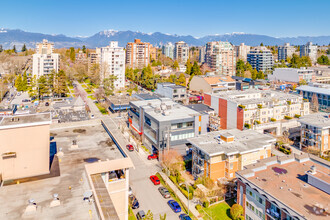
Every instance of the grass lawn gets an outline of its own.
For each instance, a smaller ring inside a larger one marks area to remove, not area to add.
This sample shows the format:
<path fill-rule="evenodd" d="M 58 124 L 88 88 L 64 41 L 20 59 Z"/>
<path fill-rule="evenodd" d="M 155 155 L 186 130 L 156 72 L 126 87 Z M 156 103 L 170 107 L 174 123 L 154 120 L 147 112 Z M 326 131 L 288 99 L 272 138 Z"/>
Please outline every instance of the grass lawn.
<path fill-rule="evenodd" d="M 95 104 L 103 115 L 107 115 L 108 113 L 107 109 L 103 107 L 100 103 L 95 103 Z"/>
<path fill-rule="evenodd" d="M 136 220 L 136 218 L 130 206 L 128 212 L 129 213 L 128 220 Z"/>
<path fill-rule="evenodd" d="M 230 206 L 225 202 L 223 202 L 216 205 L 211 206 L 202 210 L 200 210 L 200 214 L 201 212 L 204 216 L 203 219 L 208 220 L 212 218 L 213 219 L 230 220 L 231 220 L 230 215 Z M 206 213 L 208 214 L 205 214 Z"/>
<path fill-rule="evenodd" d="M 96 99 L 93 95 L 90 95 L 87 97 L 93 100 L 97 100 Z"/>

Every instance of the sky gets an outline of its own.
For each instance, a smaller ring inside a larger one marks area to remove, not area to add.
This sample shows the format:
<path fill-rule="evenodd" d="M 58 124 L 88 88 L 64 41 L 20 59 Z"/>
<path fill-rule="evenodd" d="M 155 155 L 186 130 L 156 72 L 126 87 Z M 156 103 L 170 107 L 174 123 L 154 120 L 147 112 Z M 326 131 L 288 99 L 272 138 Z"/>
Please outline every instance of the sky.
<path fill-rule="evenodd" d="M 267 35 L 275 37 L 316 36 L 330 36 L 330 30 L 329 19 L 330 0 L 201 0 L 86 0 L 0 0 L 0 28 L 21 29 L 25 31 L 49 34 L 63 34 L 69 36 L 90 36 L 100 31 L 112 29 L 123 31 L 127 30 L 140 31 L 145 33 L 158 32 L 182 35 L 191 35 L 197 37 L 208 35 L 238 32 Z"/>

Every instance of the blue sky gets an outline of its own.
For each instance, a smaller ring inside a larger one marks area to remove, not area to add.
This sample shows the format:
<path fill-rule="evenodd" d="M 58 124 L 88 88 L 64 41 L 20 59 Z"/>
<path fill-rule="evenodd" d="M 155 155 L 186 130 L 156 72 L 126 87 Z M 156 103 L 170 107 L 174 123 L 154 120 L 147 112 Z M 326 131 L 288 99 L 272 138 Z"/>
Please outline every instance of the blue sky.
<path fill-rule="evenodd" d="M 329 15 L 330 0 L 201 0 L 138 0 L 38 0 L 0 0 L 0 27 L 14 29 L 51 34 L 64 34 L 70 36 L 89 36 L 106 29 L 139 31 L 147 33 L 156 32 L 184 35 L 190 35 L 199 37 L 211 34 L 220 34 L 236 32 L 241 32 L 257 34 L 263 34 L 278 37 L 311 36 L 330 35 Z"/>

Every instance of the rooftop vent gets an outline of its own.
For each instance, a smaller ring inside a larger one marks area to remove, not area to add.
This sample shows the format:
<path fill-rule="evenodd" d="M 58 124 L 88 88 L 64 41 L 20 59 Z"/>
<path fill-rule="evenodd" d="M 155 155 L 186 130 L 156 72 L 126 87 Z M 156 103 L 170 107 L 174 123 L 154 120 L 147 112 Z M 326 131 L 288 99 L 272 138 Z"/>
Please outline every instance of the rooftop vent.
<path fill-rule="evenodd" d="M 310 173 L 312 174 L 316 174 L 316 168 L 313 164 L 310 168 Z"/>

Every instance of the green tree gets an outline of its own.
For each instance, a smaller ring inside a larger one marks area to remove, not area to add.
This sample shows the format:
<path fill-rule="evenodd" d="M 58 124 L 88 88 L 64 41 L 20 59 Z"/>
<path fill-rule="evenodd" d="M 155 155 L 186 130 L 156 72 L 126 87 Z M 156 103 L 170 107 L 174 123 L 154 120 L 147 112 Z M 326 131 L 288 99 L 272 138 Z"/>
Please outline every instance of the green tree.
<path fill-rule="evenodd" d="M 250 63 L 247 62 L 245 66 L 245 71 L 252 71 L 252 67 Z"/>
<path fill-rule="evenodd" d="M 172 67 L 177 70 L 179 67 L 179 65 L 177 60 L 175 60 Z"/>
<path fill-rule="evenodd" d="M 238 204 L 234 204 L 230 209 L 230 214 L 232 219 L 235 220 L 239 220 L 242 215 L 243 217 L 244 211 L 244 210 L 242 206 Z"/>
<path fill-rule="evenodd" d="M 16 78 L 15 82 L 15 86 L 18 92 L 19 91 L 23 91 L 22 80 L 21 74 L 20 76 L 19 74 Z"/>
<path fill-rule="evenodd" d="M 14 44 L 12 51 L 13 53 L 17 53 L 16 48 L 16 46 Z"/>
<path fill-rule="evenodd" d="M 258 79 L 257 78 L 258 71 L 255 69 L 254 68 L 251 72 L 251 79 L 256 80 L 254 79 Z"/>
<path fill-rule="evenodd" d="M 186 63 L 186 69 L 185 73 L 191 75 L 192 67 L 190 60 L 188 59 Z"/>
<path fill-rule="evenodd" d="M 26 45 L 24 44 L 21 50 L 23 52 L 27 51 Z"/>
<path fill-rule="evenodd" d="M 161 213 L 159 216 L 160 220 L 166 220 L 166 212 L 162 217 Z"/>
<path fill-rule="evenodd" d="M 186 79 L 184 73 L 182 73 L 179 75 L 179 79 L 178 77 L 176 84 L 180 85 L 185 87 L 186 85 Z"/>
<path fill-rule="evenodd" d="M 265 79 L 264 73 L 260 70 L 257 74 L 257 79 Z"/>
<path fill-rule="evenodd" d="M 245 64 L 243 60 L 239 59 L 236 64 L 236 76 L 244 77 L 245 68 Z"/>
<path fill-rule="evenodd" d="M 58 73 L 55 74 L 53 82 L 53 92 L 58 96 L 62 97 L 66 96 L 68 92 L 68 88 L 66 82 L 67 82 L 67 78 L 65 72 L 63 70 L 59 70 Z"/>
<path fill-rule="evenodd" d="M 76 57 L 75 52 L 75 51 L 74 47 L 70 47 L 70 53 L 69 57 L 70 55 L 70 59 L 73 63 L 75 60 L 75 55 Z"/>
<path fill-rule="evenodd" d="M 168 79 L 168 82 L 175 83 L 176 83 L 177 79 L 176 75 L 175 74 L 171 74 Z"/>
<path fill-rule="evenodd" d="M 146 88 L 151 90 L 155 88 L 155 83 L 153 75 L 151 65 L 150 67 L 150 63 L 147 67 L 143 68 L 142 73 L 142 77 L 141 75 L 142 81 L 142 85 Z"/>
<path fill-rule="evenodd" d="M 197 62 L 198 61 L 195 61 L 191 69 L 191 71 L 190 75 L 202 75 L 202 73 L 200 69 L 200 67 Z"/>
<path fill-rule="evenodd" d="M 264 46 L 263 41 L 262 43 L 261 41 L 260 46 Z"/>
<path fill-rule="evenodd" d="M 43 95 L 49 94 L 49 84 L 46 76 L 44 75 L 42 76 L 40 76 L 38 82 L 38 90 L 39 98 L 45 96 Z"/>
<path fill-rule="evenodd" d="M 84 53 L 86 53 L 86 48 L 84 44 L 82 47 L 83 54 Z"/>
<path fill-rule="evenodd" d="M 113 95 L 115 87 L 114 89 L 114 81 L 118 78 L 114 75 L 110 75 L 109 77 L 104 79 L 103 82 L 104 91 L 106 96 Z"/>
<path fill-rule="evenodd" d="M 149 210 L 148 210 L 145 216 L 144 220 L 153 220 L 153 213 Z"/>
<path fill-rule="evenodd" d="M 28 88 L 28 92 L 30 97 L 36 97 L 37 95 L 37 76 L 35 75 L 31 78 L 30 83 L 30 84 Z"/>
<path fill-rule="evenodd" d="M 330 65 L 330 61 L 328 57 L 328 56 L 323 55 L 321 56 L 317 59 L 317 63 L 323 65 Z"/>
<path fill-rule="evenodd" d="M 27 91 L 28 89 L 28 85 L 27 76 L 26 72 L 24 72 L 21 86 L 23 87 L 21 87 L 22 91 Z"/>

